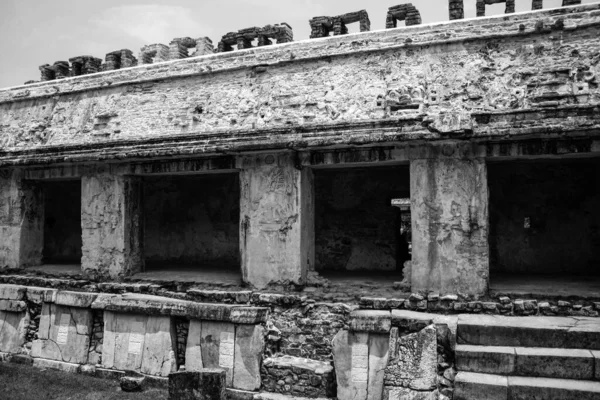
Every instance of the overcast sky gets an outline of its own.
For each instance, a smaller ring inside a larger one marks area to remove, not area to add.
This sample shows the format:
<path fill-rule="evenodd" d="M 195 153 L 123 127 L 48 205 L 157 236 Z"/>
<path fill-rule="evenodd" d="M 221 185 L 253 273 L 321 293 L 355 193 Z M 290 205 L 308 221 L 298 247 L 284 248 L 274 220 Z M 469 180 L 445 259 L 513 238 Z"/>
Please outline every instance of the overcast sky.
<path fill-rule="evenodd" d="M 105 53 L 124 48 L 131 49 L 137 57 L 140 48 L 145 44 L 160 43 L 168 44 L 175 37 L 210 37 L 215 45 L 225 33 L 249 27 L 285 22 L 293 26 L 295 41 L 307 39 L 310 32 L 308 20 L 315 16 L 325 15 L 332 16 L 363 9 L 367 9 L 371 22 L 371 30 L 384 29 L 387 7 L 408 2 L 401 0 L 167 0 L 150 2 L 131 0 L 0 0 L 0 52 L 2 59 L 0 66 L 0 88 L 19 85 L 28 80 L 40 80 L 38 66 L 81 55 L 90 55 L 104 59 Z M 429 23 L 448 20 L 448 0 L 412 0 L 413 4 L 420 10 L 424 23 Z M 475 17 L 475 0 L 465 0 L 465 18 Z M 517 12 L 530 10 L 532 0 L 516 0 Z M 504 10 L 504 4 L 497 4 L 486 8 L 487 15 L 501 14 Z M 544 0 L 544 8 L 557 7 L 562 4 L 562 0 Z M 356 23 L 349 26 L 351 33 L 359 30 Z M 583 3 L 592 3 L 598 0 L 583 0 Z"/>

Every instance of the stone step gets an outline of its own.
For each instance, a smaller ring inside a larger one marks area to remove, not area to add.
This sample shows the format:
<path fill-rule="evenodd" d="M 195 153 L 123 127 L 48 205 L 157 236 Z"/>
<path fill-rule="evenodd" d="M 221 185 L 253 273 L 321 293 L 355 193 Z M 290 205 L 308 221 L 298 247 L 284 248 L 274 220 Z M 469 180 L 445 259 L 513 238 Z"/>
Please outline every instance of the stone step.
<path fill-rule="evenodd" d="M 261 392 L 254 396 L 253 400 L 330 400 L 330 398 L 318 398 L 298 397 L 293 396 L 275 393 L 265 392 Z"/>
<path fill-rule="evenodd" d="M 600 363 L 600 351 L 575 349 L 537 348 L 515 347 L 487 346 L 457 345 L 456 350 L 456 367 L 460 371 L 490 374 L 571 379 L 590 380 L 594 379 L 595 364 Z"/>
<path fill-rule="evenodd" d="M 588 317 L 512 317 L 488 315 L 473 315 L 461 314 L 458 319 L 457 338 L 458 344 L 491 346 L 530 347 L 561 348 L 588 349 L 600 350 L 600 319 Z"/>
<path fill-rule="evenodd" d="M 543 400 L 558 399 L 596 400 L 600 399 L 600 382 L 579 380 L 544 378 L 526 377 L 506 376 L 465 372 L 460 372 L 456 375 L 455 382 L 454 400 L 478 400 L 482 399 L 491 400 Z"/>

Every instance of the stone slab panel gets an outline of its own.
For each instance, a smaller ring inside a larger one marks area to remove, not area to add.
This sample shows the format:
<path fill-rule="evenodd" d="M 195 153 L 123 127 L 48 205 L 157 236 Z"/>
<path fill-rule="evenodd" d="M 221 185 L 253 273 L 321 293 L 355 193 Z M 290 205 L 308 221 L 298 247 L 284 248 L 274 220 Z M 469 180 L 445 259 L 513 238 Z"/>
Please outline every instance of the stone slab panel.
<path fill-rule="evenodd" d="M 0 311 L 0 352 L 11 353 L 18 353 L 25 342 L 26 335 L 29 322 L 28 314 L 25 311 L 21 312 L 16 312 Z"/>
<path fill-rule="evenodd" d="M 377 334 L 373 333 L 370 334 L 368 343 L 369 347 L 368 383 L 367 400 L 381 400 L 383 393 L 385 369 L 388 363 L 390 334 Z"/>
<path fill-rule="evenodd" d="M 295 167 L 296 163 L 293 153 L 265 154 L 242 157 L 239 161 L 241 193 L 240 206 L 240 249 L 242 257 L 242 273 L 244 281 L 260 289 L 272 283 L 289 283 L 303 284 L 306 279 L 308 268 L 314 265 L 314 201 L 312 179 L 312 172 L 307 168 L 301 170 Z"/>
<path fill-rule="evenodd" d="M 569 379 L 574 379 L 589 380 L 594 379 L 594 358 L 590 350 L 568 349 L 538 348 L 524 348 L 516 347 L 515 375 L 520 376 L 530 376 Z"/>
<path fill-rule="evenodd" d="M 488 192 L 481 189 L 487 187 L 487 173 L 485 159 L 462 159 L 446 157 L 424 159 L 412 159 L 410 166 L 411 185 L 412 243 L 412 258 L 411 291 L 434 291 L 440 293 L 461 293 L 479 296 L 487 293 L 489 269 L 488 220 Z M 456 151 L 455 147 L 446 148 L 442 146 L 438 152 Z"/>
<path fill-rule="evenodd" d="M 490 346 L 457 345 L 456 350 L 456 367 L 459 371 L 483 373 L 488 374 L 509 375 L 514 374 L 516 353 L 514 347 Z"/>
<path fill-rule="evenodd" d="M 367 397 L 369 354 L 368 334 L 352 332 L 341 330 L 335 336 L 332 342 L 334 362 L 337 384 L 337 395 L 339 399 L 360 400 L 365 400 Z"/>
<path fill-rule="evenodd" d="M 185 357 L 185 367 L 187 371 L 198 371 L 203 368 L 202 350 L 201 346 L 202 338 L 202 321 L 193 319 L 189 323 Z"/>
<path fill-rule="evenodd" d="M 233 386 L 233 374 L 235 351 L 235 343 L 236 329 L 234 325 L 229 323 L 219 323 L 207 321 L 202 321 L 202 327 L 201 338 L 202 358 L 205 368 L 220 368 L 226 371 L 226 382 L 228 387 Z"/>
<path fill-rule="evenodd" d="M 390 359 L 385 371 L 385 386 L 403 387 L 421 391 L 431 391 L 437 386 L 437 336 L 435 327 L 430 325 L 419 332 L 407 335 L 399 338 L 396 344 L 395 354 L 390 354 Z"/>
<path fill-rule="evenodd" d="M 155 376 L 166 376 L 177 369 L 174 333 L 174 327 L 169 317 L 163 316 L 150 316 L 139 314 L 129 314 L 115 313 L 106 311 L 104 315 L 104 340 L 102 350 L 102 362 L 104 367 L 122 370 L 132 370 Z"/>
<path fill-rule="evenodd" d="M 472 372 L 459 372 L 456 377 L 455 381 L 454 400 L 473 400 L 477 399 L 496 400 L 508 400 L 508 377 L 497 375 L 470 373 Z"/>
<path fill-rule="evenodd" d="M 86 308 L 90 307 L 95 300 L 98 295 L 97 293 L 80 292 L 70 291 L 58 291 L 55 301 L 56 304 L 61 305 L 73 307 Z"/>
<path fill-rule="evenodd" d="M 264 328 L 260 325 L 237 325 L 235 329 L 235 345 L 233 375 L 233 387 L 236 389 L 253 391 L 260 389 L 261 382 L 260 371 L 260 367 L 264 345 Z"/>
<path fill-rule="evenodd" d="M 43 303 L 42 312 L 38 334 L 39 339 L 34 341 L 32 347 L 32 357 L 41 358 L 70 363 L 86 364 L 88 359 L 88 351 L 93 320 L 92 313 L 90 309 L 63 306 L 50 303 Z"/>
<path fill-rule="evenodd" d="M 515 377 L 508 377 L 508 398 L 511 400 L 544 400 L 548 399 L 559 400 L 570 400 L 574 399 L 581 400 L 596 400 L 600 398 L 600 382 L 565 379 L 557 379 L 533 377 Z"/>

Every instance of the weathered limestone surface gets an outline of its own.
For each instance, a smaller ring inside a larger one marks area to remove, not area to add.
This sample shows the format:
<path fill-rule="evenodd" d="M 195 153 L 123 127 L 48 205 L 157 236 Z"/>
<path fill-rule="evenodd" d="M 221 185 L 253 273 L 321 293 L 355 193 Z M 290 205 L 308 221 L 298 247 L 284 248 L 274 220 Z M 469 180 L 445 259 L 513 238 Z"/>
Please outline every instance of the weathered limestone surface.
<path fill-rule="evenodd" d="M 521 134 L 556 133 L 598 127 L 597 113 L 598 91 L 596 84 L 600 66 L 594 57 L 599 44 L 597 4 L 572 8 L 467 21 L 454 21 L 450 30 L 447 23 L 413 27 L 257 48 L 239 55 L 226 53 L 71 78 L 0 91 L 0 123 L 3 149 L 21 149 L 21 153 L 1 154 L 0 162 L 34 162 L 54 157 L 74 156 L 68 160 L 112 158 L 125 154 L 117 142 L 131 140 L 138 144 L 127 155 L 180 154 L 184 152 L 206 153 L 267 145 L 282 148 L 297 144 L 304 146 L 343 143 L 427 139 L 439 139 L 449 134 L 503 138 Z M 179 145 L 147 141 L 159 137 L 171 140 L 175 134 L 186 134 L 185 144 Z M 392 120 L 394 126 L 373 133 L 363 129 Z M 42 146 L 59 146 L 64 144 L 81 145 L 65 148 L 51 147 L 34 154 Z M 284 135 L 269 135 L 270 130 L 278 130 Z M 537 117 L 548 109 L 548 119 Z M 568 115 L 579 117 L 565 122 Z M 190 140 L 198 146 L 191 151 Z M 511 122 L 518 118 L 521 123 L 517 126 Z M 98 154 L 100 142 L 105 150 Z M 337 137 L 345 128 L 347 135 Z"/>
<path fill-rule="evenodd" d="M 227 387 L 233 386 L 233 376 L 235 341 L 235 326 L 230 323 L 223 323 L 207 321 L 191 320 L 188 333 L 186 352 L 186 370 L 191 371 L 199 371 L 203 368 L 220 368 L 224 370 L 226 375 L 226 383 Z"/>
<path fill-rule="evenodd" d="M 243 390 L 259 390 L 261 385 L 260 368 L 264 346 L 264 328 L 260 325 L 238 325 L 236 327 L 234 353 L 233 380 L 233 388 Z"/>
<path fill-rule="evenodd" d="M 18 353 L 25 342 L 29 320 L 28 315 L 26 311 L 16 312 L 4 311 L 0 311 L 0 352 L 11 353 Z"/>
<path fill-rule="evenodd" d="M 441 293 L 458 293 L 481 295 L 487 293 L 489 270 L 487 175 L 485 161 L 481 159 L 471 159 L 449 158 L 456 148 L 441 146 L 439 155 L 431 154 L 433 158 L 411 160 L 411 198 L 412 228 L 412 264 L 411 287 L 413 291 L 426 290 Z"/>
<path fill-rule="evenodd" d="M 362 400 L 374 400 L 381 399 L 384 387 L 384 374 L 388 360 L 390 339 L 389 335 L 377 333 L 351 332 L 342 329 L 333 339 L 332 345 L 337 384 L 337 397 L 341 399 Z"/>
<path fill-rule="evenodd" d="M 92 327 L 92 313 L 90 309 L 71 307 L 48 303 L 43 304 L 38 335 L 39 339 L 33 342 L 32 351 L 32 357 L 41 358 L 70 363 L 81 364 L 86 364 L 88 359 L 88 352 Z"/>
<path fill-rule="evenodd" d="M 19 171 L 4 171 L 0 176 L 0 269 L 5 267 L 14 268 L 41 264 L 43 241 L 43 222 L 44 218 L 43 199 L 43 192 L 38 186 L 23 180 Z"/>
<path fill-rule="evenodd" d="M 437 386 L 437 338 L 435 326 L 431 325 L 419 332 L 404 336 L 398 339 L 395 349 L 391 349 L 390 360 L 385 370 L 385 383 L 386 387 L 402 387 L 420 391 L 433 391 Z"/>
<path fill-rule="evenodd" d="M 105 368 L 137 371 L 148 375 L 167 376 L 177 370 L 176 349 L 176 337 L 170 317 L 160 316 L 149 316 L 138 314 L 122 314 L 107 311 L 104 315 L 104 339 L 102 355 L 102 363 Z"/>
<path fill-rule="evenodd" d="M 125 276 L 141 271 L 143 263 L 143 254 L 141 248 L 142 239 L 141 214 L 141 184 L 138 178 L 118 176 L 106 173 L 98 173 L 84 176 L 82 180 L 82 232 L 83 244 L 82 269 L 86 274 L 116 278 Z"/>
<path fill-rule="evenodd" d="M 263 288 L 272 283 L 284 282 L 301 284 L 305 282 L 308 270 L 314 267 L 314 203 L 312 173 L 309 169 L 298 169 L 293 153 L 247 156 L 240 160 L 241 207 L 240 212 L 241 217 L 240 248 L 242 256 L 242 272 L 244 280 L 258 288 Z"/>

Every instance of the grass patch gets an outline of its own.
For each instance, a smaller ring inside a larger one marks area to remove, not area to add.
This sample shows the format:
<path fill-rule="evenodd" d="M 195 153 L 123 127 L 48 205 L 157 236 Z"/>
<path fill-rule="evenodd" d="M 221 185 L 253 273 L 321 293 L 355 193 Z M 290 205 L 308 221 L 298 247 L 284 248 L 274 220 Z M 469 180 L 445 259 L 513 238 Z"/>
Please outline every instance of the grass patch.
<path fill-rule="evenodd" d="M 161 400 L 168 400 L 168 394 L 166 389 L 149 388 L 140 393 L 130 393 L 122 392 L 117 381 L 101 379 L 84 375 L 74 374 L 53 370 L 46 370 L 38 369 L 28 365 L 5 363 L 0 363 L 0 399 L 5 400 L 120 400 L 140 400 L 144 399 Z"/>

